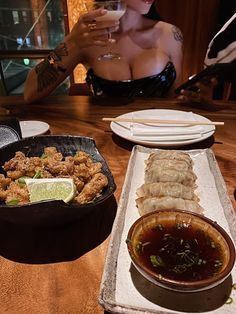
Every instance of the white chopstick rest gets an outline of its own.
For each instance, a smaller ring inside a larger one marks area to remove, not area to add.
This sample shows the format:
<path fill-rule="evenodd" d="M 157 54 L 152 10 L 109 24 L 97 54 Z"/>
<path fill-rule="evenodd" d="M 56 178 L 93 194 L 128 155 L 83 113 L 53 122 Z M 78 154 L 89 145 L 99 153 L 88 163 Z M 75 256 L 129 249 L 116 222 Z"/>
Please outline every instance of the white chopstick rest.
<path fill-rule="evenodd" d="M 151 135 L 145 136 L 137 136 L 133 135 L 133 138 L 137 138 L 138 140 L 150 142 L 156 141 L 161 142 L 171 142 L 188 140 L 201 138 L 203 135 L 200 133 L 196 134 L 178 135 L 168 135 L 160 136 L 156 134 L 157 135 L 149 136 Z"/>
<path fill-rule="evenodd" d="M 204 130 L 204 126 L 199 125 L 181 124 L 174 124 L 177 118 L 173 117 L 173 125 L 167 124 L 147 124 L 137 123 L 130 123 L 130 125 L 133 125 L 131 129 L 131 136 L 137 137 L 141 140 L 145 140 L 164 141 L 168 141 L 185 140 L 199 138 L 201 137 Z M 183 114 L 180 118 L 189 122 L 197 122 L 192 112 L 188 112 Z M 165 119 L 169 119 L 169 116 L 164 116 Z"/>
<path fill-rule="evenodd" d="M 142 126 L 138 124 L 133 124 L 133 127 L 131 128 L 130 129 L 133 136 L 157 136 L 161 137 L 172 136 L 181 136 L 192 135 L 190 136 L 196 135 L 200 135 L 204 132 L 204 128 L 201 126 L 192 126 L 188 127 L 174 126 L 175 127 L 169 126 L 162 127 L 154 126 Z"/>

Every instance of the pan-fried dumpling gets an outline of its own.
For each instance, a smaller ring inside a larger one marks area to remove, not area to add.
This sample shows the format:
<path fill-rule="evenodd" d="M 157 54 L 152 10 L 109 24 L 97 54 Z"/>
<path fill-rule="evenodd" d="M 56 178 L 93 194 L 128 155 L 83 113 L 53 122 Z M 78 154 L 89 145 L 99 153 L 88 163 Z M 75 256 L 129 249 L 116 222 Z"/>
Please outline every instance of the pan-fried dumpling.
<path fill-rule="evenodd" d="M 153 153 L 150 154 L 148 160 L 147 158 L 146 164 L 152 163 L 155 160 L 167 159 L 172 160 L 176 160 L 185 161 L 190 166 L 192 165 L 192 161 L 191 157 L 187 153 L 175 150 L 164 150 L 162 151 L 161 151 Z"/>
<path fill-rule="evenodd" d="M 150 196 L 153 197 L 153 196 L 158 197 L 169 196 L 177 198 L 180 198 L 188 200 L 193 200 L 198 201 L 198 197 L 194 194 L 194 189 L 192 188 L 176 182 L 153 182 L 155 183 L 150 183 L 144 184 L 138 188 L 136 192 L 138 197 Z"/>
<path fill-rule="evenodd" d="M 186 161 L 166 159 L 161 159 L 159 160 L 155 160 L 152 162 L 147 164 L 146 167 L 147 172 L 148 170 L 148 169 L 155 166 L 163 169 L 173 169 L 179 171 L 183 171 L 192 170 L 192 168 Z"/>
<path fill-rule="evenodd" d="M 147 169 L 146 168 L 145 175 L 145 182 L 147 183 L 160 182 L 175 182 L 180 183 L 184 185 L 194 187 L 195 183 L 197 177 L 196 176 L 192 170 L 183 171 L 179 171 L 172 169 L 162 169 L 161 167 L 157 167 L 154 165 Z"/>
<path fill-rule="evenodd" d="M 184 200 L 181 198 L 175 198 L 168 196 L 164 197 L 160 197 L 162 198 L 154 197 L 141 197 L 135 200 L 139 211 L 140 216 L 156 210 L 176 209 L 185 210 L 197 213 L 202 214 L 203 210 L 201 206 L 195 201 L 191 200 Z"/>

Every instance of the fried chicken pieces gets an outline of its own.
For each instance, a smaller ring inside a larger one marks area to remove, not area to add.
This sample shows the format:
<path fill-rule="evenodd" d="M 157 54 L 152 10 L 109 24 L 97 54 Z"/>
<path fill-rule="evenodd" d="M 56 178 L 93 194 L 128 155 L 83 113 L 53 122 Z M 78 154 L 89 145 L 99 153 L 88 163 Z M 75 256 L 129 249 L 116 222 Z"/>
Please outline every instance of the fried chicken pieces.
<path fill-rule="evenodd" d="M 54 147 L 46 147 L 41 157 L 26 157 L 24 153 L 18 151 L 13 158 L 5 163 L 2 168 L 6 172 L 6 176 L 0 173 L 0 201 L 5 201 L 6 204 L 13 205 L 14 201 L 18 205 L 29 203 L 29 194 L 26 185 L 22 183 L 22 177 L 41 178 L 54 178 L 58 177 L 63 178 L 72 178 L 77 189 L 76 196 L 72 202 L 79 204 L 86 204 L 92 201 L 96 198 L 100 196 L 103 190 L 108 184 L 108 178 L 101 172 L 102 168 L 102 164 L 99 162 L 94 162 L 88 153 L 81 151 L 77 151 L 75 155 L 65 157 Z"/>

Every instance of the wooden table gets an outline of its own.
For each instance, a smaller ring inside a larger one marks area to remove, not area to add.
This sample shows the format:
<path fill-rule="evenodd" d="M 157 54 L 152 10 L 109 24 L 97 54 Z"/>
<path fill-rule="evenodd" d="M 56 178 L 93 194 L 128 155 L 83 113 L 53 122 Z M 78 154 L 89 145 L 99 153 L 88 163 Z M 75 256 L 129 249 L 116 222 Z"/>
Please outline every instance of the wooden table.
<path fill-rule="evenodd" d="M 52 228 L 33 228 L 14 225 L 4 222 L 0 222 L 0 270 L 0 299 L 1 313 L 41 313 L 82 313 L 95 314 L 104 312 L 98 301 L 99 290 L 111 228 L 114 220 L 116 206 L 111 206 L 104 213 L 70 225 Z M 235 208 L 234 192 L 236 185 L 236 103 L 227 103 L 219 102 L 214 108 L 192 108 L 172 100 L 154 99 L 129 101 L 125 100 L 97 100 L 84 96 L 51 96 L 38 103 L 25 105 L 21 96 L 9 96 L 0 98 L 0 112 L 7 112 L 21 120 L 38 120 L 47 122 L 50 126 L 50 134 L 79 135 L 93 137 L 99 150 L 105 158 L 114 176 L 117 187 L 115 198 L 119 200 L 131 151 L 134 144 L 113 134 L 108 122 L 102 121 L 102 117 L 113 117 L 131 111 L 147 109 L 172 109 L 190 111 L 200 114 L 214 121 L 225 121 L 225 126 L 218 126 L 213 137 L 201 142 L 178 148 L 178 149 L 211 148 L 214 152 L 227 186 L 229 196 Z"/>

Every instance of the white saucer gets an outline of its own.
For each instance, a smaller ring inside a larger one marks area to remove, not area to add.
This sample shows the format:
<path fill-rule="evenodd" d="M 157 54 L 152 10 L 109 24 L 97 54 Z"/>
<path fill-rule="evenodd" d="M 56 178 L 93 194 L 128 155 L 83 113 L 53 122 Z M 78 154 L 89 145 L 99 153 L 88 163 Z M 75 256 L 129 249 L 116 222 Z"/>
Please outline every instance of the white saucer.
<path fill-rule="evenodd" d="M 34 136 L 41 135 L 45 133 L 49 130 L 49 126 L 47 123 L 40 121 L 35 121 L 31 120 L 33 121 L 20 121 L 20 125 L 22 134 L 22 138 L 26 138 Z"/>
<path fill-rule="evenodd" d="M 141 136 L 133 136 L 131 130 L 131 126 L 129 122 L 111 122 L 111 128 L 113 132 L 121 137 L 138 144 L 152 146 L 152 147 L 169 146 L 180 146 L 194 143 L 205 140 L 209 137 L 214 134 L 215 130 L 215 125 L 202 125 L 203 130 L 200 137 L 192 138 L 186 134 L 185 138 L 178 136 L 172 136 L 168 141 L 168 136 L 166 136 L 166 140 L 159 140 L 157 136 L 156 141 L 154 137 L 152 139 Z M 156 109 L 150 110 L 144 110 L 132 112 L 121 115 L 116 118 L 142 118 L 163 119 L 170 119 L 170 120 L 174 118 L 178 120 L 184 120 L 184 116 L 189 114 L 188 112 L 173 110 Z M 198 114 L 192 113 L 194 120 L 201 122 L 209 122 L 210 120 Z"/>

